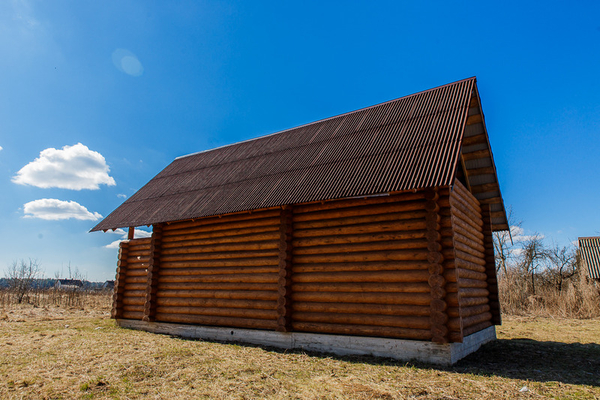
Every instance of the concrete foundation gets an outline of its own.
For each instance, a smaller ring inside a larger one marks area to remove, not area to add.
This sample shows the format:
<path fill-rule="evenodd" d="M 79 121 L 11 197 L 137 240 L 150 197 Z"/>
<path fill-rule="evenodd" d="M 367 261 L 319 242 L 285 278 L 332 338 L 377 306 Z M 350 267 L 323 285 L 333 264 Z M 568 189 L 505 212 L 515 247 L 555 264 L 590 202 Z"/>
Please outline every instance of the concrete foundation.
<path fill-rule="evenodd" d="M 412 360 L 441 365 L 451 365 L 479 349 L 481 345 L 496 339 L 496 333 L 494 325 L 464 338 L 462 343 L 437 344 L 432 342 L 368 337 L 335 335 L 295 332 L 286 333 L 271 331 L 231 328 L 189 325 L 157 322 L 146 322 L 138 320 L 118 319 L 117 324 L 122 327 L 189 338 L 229 342 L 239 342 L 288 349 L 297 349 L 341 355 L 368 355 L 408 361 Z"/>

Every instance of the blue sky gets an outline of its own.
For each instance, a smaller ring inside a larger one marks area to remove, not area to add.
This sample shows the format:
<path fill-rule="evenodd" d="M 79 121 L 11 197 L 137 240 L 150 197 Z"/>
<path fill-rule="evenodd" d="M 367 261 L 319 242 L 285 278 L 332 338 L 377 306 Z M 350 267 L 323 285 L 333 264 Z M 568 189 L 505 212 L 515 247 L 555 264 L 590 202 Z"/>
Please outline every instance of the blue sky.
<path fill-rule="evenodd" d="M 123 236 L 118 233 L 88 233 L 89 229 L 178 156 L 263 135 L 371 105 L 476 75 L 505 204 L 511 207 L 527 233 L 539 232 L 550 242 L 566 244 L 580 236 L 599 235 L 600 73 L 600 3 L 596 1 L 566 2 L 504 2 L 486 5 L 479 2 L 318 2 L 114 1 L 98 2 L 6 0 L 0 3 L 0 272 L 17 259 L 37 258 L 47 276 L 66 275 L 68 263 L 92 281 L 114 278 L 117 251 L 112 244 Z"/>

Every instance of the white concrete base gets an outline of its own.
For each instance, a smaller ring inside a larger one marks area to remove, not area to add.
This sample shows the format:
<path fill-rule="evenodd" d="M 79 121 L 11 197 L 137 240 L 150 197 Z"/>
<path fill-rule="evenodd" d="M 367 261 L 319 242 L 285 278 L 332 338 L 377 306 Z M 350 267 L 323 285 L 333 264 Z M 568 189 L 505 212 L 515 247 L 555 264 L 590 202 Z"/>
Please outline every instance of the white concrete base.
<path fill-rule="evenodd" d="M 408 361 L 412 360 L 441 365 L 452 365 L 469 354 L 479 349 L 481 345 L 496 339 L 496 327 L 492 326 L 464 338 L 462 343 L 437 344 L 432 342 L 422 341 L 354 336 L 349 336 L 296 332 L 285 333 L 273 331 L 217 327 L 190 325 L 156 322 L 146 322 L 138 320 L 118 319 L 117 324 L 122 327 L 189 338 L 231 342 L 239 342 L 288 349 L 298 349 L 342 355 L 369 355 Z"/>

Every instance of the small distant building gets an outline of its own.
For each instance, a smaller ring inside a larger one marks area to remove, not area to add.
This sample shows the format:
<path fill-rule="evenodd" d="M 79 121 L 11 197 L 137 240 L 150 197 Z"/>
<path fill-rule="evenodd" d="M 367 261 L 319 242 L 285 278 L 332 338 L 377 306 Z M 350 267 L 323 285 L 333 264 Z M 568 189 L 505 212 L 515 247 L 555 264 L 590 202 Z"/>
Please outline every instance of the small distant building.
<path fill-rule="evenodd" d="M 600 237 L 582 237 L 578 238 L 580 253 L 581 265 L 586 271 L 589 277 L 592 279 L 600 281 Z"/>
<path fill-rule="evenodd" d="M 57 280 L 54 287 L 59 290 L 69 291 L 82 290 L 84 285 L 82 281 L 81 280 L 71 279 L 61 279 Z"/>
<path fill-rule="evenodd" d="M 104 290 L 108 291 L 112 291 L 114 288 L 115 281 L 113 280 L 107 280 L 102 284 L 101 289 Z"/>

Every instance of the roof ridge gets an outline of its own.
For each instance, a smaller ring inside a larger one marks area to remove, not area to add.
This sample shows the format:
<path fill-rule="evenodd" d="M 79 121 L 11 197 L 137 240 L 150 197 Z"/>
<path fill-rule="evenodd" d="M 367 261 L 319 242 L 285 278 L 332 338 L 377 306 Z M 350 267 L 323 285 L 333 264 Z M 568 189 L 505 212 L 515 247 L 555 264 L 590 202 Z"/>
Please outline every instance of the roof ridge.
<path fill-rule="evenodd" d="M 393 99 L 369 106 L 348 112 L 332 116 L 322 119 L 296 126 L 272 133 L 248 139 L 233 143 L 226 144 L 221 146 L 192 153 L 174 158 L 177 160 L 225 148 L 232 146 L 257 140 L 284 133 L 293 130 L 298 129 L 327 121 L 336 118 L 345 116 L 367 110 L 376 107 L 385 105 L 397 101 L 426 93 L 432 91 L 437 90 L 471 80 L 476 80 L 476 75 L 468 78 L 462 79 L 457 81 L 414 93 L 408 95 Z"/>

